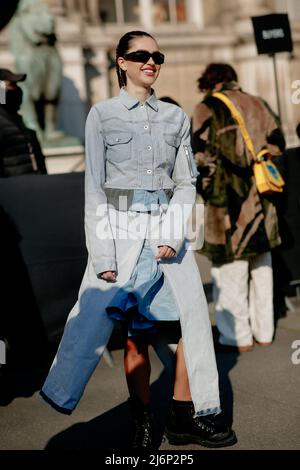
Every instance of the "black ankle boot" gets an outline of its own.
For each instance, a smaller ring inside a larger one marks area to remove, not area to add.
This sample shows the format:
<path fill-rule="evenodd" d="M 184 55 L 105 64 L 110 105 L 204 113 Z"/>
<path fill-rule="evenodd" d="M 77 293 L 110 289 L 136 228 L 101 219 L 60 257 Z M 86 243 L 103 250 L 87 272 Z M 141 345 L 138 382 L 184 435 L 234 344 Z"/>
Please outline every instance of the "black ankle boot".
<path fill-rule="evenodd" d="M 234 445 L 237 441 L 234 431 L 219 422 L 217 418 L 213 415 L 202 416 L 194 418 L 194 409 L 193 402 L 188 402 L 172 400 L 172 405 L 165 429 L 165 435 L 170 444 L 175 445 L 189 444 L 196 443 L 206 447 L 214 448 L 223 447 Z"/>
<path fill-rule="evenodd" d="M 153 448 L 153 425 L 152 418 L 149 405 L 144 405 L 140 399 L 136 397 L 130 397 L 128 401 L 129 401 L 134 422 L 134 433 L 132 445 L 134 449 L 148 450 Z"/>

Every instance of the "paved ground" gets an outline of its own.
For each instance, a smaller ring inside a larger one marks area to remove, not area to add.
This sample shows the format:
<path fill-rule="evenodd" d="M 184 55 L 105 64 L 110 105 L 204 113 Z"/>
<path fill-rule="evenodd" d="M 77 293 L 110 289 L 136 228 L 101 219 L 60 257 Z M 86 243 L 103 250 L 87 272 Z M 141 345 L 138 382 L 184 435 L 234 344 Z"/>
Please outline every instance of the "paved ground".
<path fill-rule="evenodd" d="M 40 399 L 36 391 L 43 378 L 45 371 L 41 370 L 29 371 L 16 371 L 8 376 L 13 394 L 2 400 L 0 411 L 1 432 L 0 437 L 0 449 L 67 449 L 96 450 L 100 448 L 114 449 L 120 447 L 126 449 L 130 438 L 128 423 L 127 391 L 122 366 L 122 351 L 116 349 L 112 354 L 115 365 L 111 368 L 104 360 L 97 368 L 76 411 L 70 416 L 61 415 L 53 410 Z M 239 355 L 231 352 L 216 352 L 220 374 L 222 394 L 229 420 L 232 412 L 234 427 L 240 442 L 232 449 L 300 449 L 300 365 L 292 364 L 292 353 L 300 360 L 300 347 L 298 356 L 292 346 L 293 342 L 300 339 L 300 304 L 293 298 L 292 303 L 297 308 L 278 323 L 276 339 L 273 345 L 268 348 L 256 347 L 254 351 Z M 152 351 L 152 389 L 153 401 L 156 405 L 156 419 L 158 423 L 158 430 L 162 431 L 163 422 L 166 411 L 167 392 L 169 382 L 156 355 Z M 164 441 L 160 449 L 176 449 Z M 183 447 L 186 450 L 203 448 L 193 445 Z"/>
<path fill-rule="evenodd" d="M 127 403 L 127 392 L 122 363 L 122 351 L 118 349 L 112 351 L 114 366 L 110 367 L 106 360 L 100 363 L 88 385 L 79 406 L 71 416 L 62 415 L 53 410 L 40 399 L 37 392 L 45 377 L 46 369 L 24 369 L 11 371 L 8 375 L 2 375 L 2 390 L 0 394 L 0 449 L 5 450 L 57 449 L 80 450 L 117 449 L 128 449 L 130 440 L 129 413 Z M 288 312 L 287 317 L 279 320 L 274 344 L 267 348 L 256 347 L 253 351 L 241 354 L 230 352 L 217 352 L 217 360 L 219 369 L 222 400 L 226 410 L 226 419 L 233 420 L 233 425 L 238 437 L 238 442 L 231 450 L 247 449 L 300 450 L 300 362 L 300 334 L 300 300 L 290 298 L 290 305 L 295 310 Z M 170 381 L 155 353 L 151 350 L 152 362 L 152 397 L 158 434 L 162 435 L 170 388 Z M 208 265 L 204 265 L 203 280 L 205 284 L 209 280 Z M 184 446 L 184 450 L 205 450 L 197 445 Z M 159 449 L 177 449 L 163 441 Z M 292 346 L 298 340 L 298 353 Z M 294 364 L 291 360 L 294 352 Z"/>

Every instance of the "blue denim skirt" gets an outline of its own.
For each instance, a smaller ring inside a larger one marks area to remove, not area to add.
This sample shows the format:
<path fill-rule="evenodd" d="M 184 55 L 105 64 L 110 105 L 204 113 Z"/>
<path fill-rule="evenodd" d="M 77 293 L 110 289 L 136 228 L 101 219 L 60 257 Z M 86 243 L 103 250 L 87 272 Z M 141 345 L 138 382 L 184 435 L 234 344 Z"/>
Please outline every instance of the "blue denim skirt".
<path fill-rule="evenodd" d="M 112 319 L 124 322 L 128 328 L 128 336 L 133 336 L 154 329 L 157 321 L 175 321 L 179 320 L 179 313 L 170 287 L 160 268 L 147 239 L 145 239 L 143 246 L 136 265 L 130 279 L 123 287 L 119 289 L 106 310 L 108 314 Z"/>

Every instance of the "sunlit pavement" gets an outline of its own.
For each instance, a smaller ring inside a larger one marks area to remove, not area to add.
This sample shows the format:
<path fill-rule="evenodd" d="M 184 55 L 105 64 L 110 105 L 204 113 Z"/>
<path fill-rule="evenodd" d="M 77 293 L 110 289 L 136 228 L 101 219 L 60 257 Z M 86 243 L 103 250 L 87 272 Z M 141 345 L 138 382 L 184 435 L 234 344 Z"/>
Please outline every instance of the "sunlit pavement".
<path fill-rule="evenodd" d="M 257 345 L 253 351 L 239 354 L 232 352 L 217 352 L 222 394 L 226 404 L 226 415 L 233 415 L 233 426 L 239 441 L 232 449 L 300 449 L 300 402 L 299 398 L 300 380 L 300 355 L 295 348 L 297 339 L 300 345 L 300 302 L 295 299 L 290 299 L 295 309 L 278 322 L 276 337 L 272 346 L 264 348 Z M 17 449 L 62 449 L 87 450 L 129 448 L 131 430 L 128 409 L 126 402 L 128 396 L 123 370 L 121 350 L 113 350 L 112 355 L 114 366 L 110 367 L 107 361 L 102 361 L 97 368 L 77 408 L 71 416 L 59 414 L 43 402 L 36 391 L 38 380 L 24 371 L 15 372 L 15 380 L 18 385 L 15 395 L 0 407 L 1 432 L 0 437 L 0 448 L 8 450 Z M 155 353 L 151 350 L 152 364 L 152 393 L 154 405 L 154 411 L 159 437 L 162 432 L 164 416 L 167 411 L 169 378 L 162 373 L 163 369 Z M 164 441 L 160 444 L 160 449 L 177 449 Z M 187 445 L 182 450 L 205 449 L 196 445 Z M 31 383 L 33 391 L 25 389 L 26 380 Z"/>

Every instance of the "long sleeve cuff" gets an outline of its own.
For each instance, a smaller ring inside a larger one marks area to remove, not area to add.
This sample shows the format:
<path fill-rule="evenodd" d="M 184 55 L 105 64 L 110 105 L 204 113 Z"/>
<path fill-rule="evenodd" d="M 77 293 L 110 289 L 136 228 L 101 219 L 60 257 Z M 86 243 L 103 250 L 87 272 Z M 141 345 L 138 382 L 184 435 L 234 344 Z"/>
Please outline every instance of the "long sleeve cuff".
<path fill-rule="evenodd" d="M 117 266 L 115 258 L 106 258 L 102 260 L 102 261 L 95 264 L 94 263 L 94 267 L 97 277 L 99 277 L 101 273 L 105 272 L 106 271 L 117 271 Z"/>
<path fill-rule="evenodd" d="M 159 241 L 158 246 L 161 246 L 166 245 L 170 247 L 174 250 L 175 250 L 176 254 L 178 254 L 181 248 L 183 243 L 183 239 L 178 240 L 170 239 L 162 239 L 160 240 Z"/>

